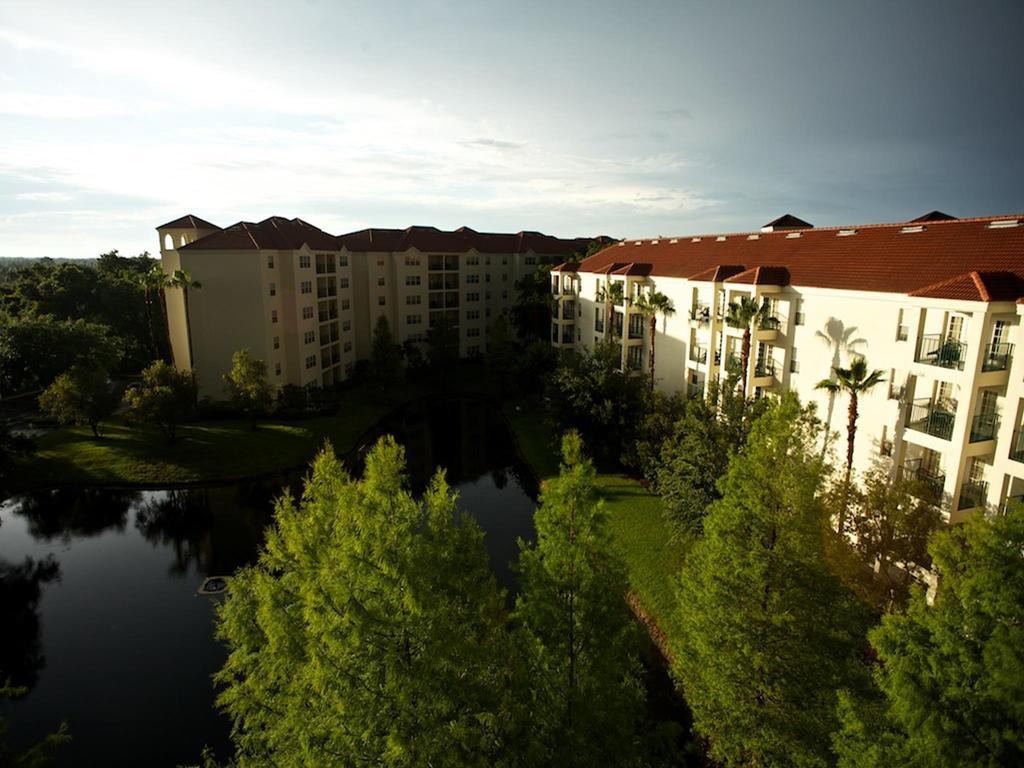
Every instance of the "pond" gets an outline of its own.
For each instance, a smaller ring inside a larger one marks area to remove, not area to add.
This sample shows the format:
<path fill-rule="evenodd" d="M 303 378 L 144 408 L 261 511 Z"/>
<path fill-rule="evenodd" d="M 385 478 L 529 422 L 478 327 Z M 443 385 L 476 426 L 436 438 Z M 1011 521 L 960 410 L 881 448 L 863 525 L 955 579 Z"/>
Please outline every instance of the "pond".
<path fill-rule="evenodd" d="M 223 756 L 229 753 L 228 720 L 214 710 L 211 676 L 223 663 L 226 651 L 212 636 L 214 598 L 195 594 L 205 576 L 228 574 L 255 557 L 276 496 L 284 485 L 298 486 L 299 475 L 252 482 L 189 489 L 130 491 L 91 488 L 51 490 L 16 496 L 0 504 L 0 675 L 30 690 L 24 700 L 0 705 L 10 721 L 10 739 L 18 746 L 28 745 L 67 720 L 74 742 L 60 751 L 57 765 L 172 766 L 196 762 L 204 744 Z M 518 553 L 517 538 L 532 539 L 535 486 L 518 459 L 504 422 L 489 401 L 462 398 L 415 404 L 388 417 L 377 432 L 394 434 L 406 447 L 412 490 L 420 492 L 437 466 L 447 467 L 449 481 L 485 531 L 485 541 L 499 584 L 512 590 L 515 582 L 509 563 Z"/>

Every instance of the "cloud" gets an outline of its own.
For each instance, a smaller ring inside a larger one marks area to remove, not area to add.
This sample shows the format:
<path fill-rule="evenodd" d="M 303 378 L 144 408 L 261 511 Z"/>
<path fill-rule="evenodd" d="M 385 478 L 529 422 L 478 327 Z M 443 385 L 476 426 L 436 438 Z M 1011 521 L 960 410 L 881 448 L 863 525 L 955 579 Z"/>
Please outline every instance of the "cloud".
<path fill-rule="evenodd" d="M 64 192 L 23 192 L 15 195 L 17 200 L 26 201 L 55 202 L 64 202 L 72 200 L 73 196 Z"/>
<path fill-rule="evenodd" d="M 671 120 L 688 120 L 693 118 L 693 115 L 690 109 L 684 108 L 673 108 L 669 109 L 661 109 L 653 111 L 656 117 Z"/>
<path fill-rule="evenodd" d="M 479 138 L 471 140 L 464 140 L 457 143 L 461 146 L 472 148 L 478 148 L 495 149 L 505 151 L 512 151 L 522 149 L 527 145 L 525 143 L 499 140 L 490 138 Z"/>

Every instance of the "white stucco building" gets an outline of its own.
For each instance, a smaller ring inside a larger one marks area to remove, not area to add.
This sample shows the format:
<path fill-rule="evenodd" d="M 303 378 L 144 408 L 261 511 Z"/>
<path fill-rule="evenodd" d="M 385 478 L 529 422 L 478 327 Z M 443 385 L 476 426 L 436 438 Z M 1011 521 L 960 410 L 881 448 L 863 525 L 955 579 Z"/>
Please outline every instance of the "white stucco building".
<path fill-rule="evenodd" d="M 647 371 L 649 336 L 632 303 L 639 293 L 656 289 L 673 300 L 676 315 L 659 319 L 656 337 L 656 383 L 661 390 L 701 395 L 711 380 L 722 379 L 739 354 L 743 330 L 728 327 L 723 319 L 729 303 L 745 295 L 768 307 L 768 318 L 753 331 L 747 390 L 755 394 L 792 388 L 803 401 L 814 401 L 831 429 L 839 432 L 837 463 L 844 460 L 847 399 L 814 388 L 837 365 L 847 366 L 853 355 L 864 356 L 871 368 L 886 371 L 886 382 L 861 398 L 855 461 L 858 471 L 890 456 L 897 470 L 926 481 L 952 522 L 983 506 L 999 507 L 1010 497 L 1024 495 L 1024 362 L 1020 353 L 1024 290 L 1024 215 L 960 219 L 933 212 L 911 222 L 819 228 L 787 215 L 754 232 L 621 241 L 578 263 L 564 263 L 552 270 L 552 288 L 560 306 L 551 326 L 554 346 L 589 348 L 606 334 L 606 292 L 613 281 L 622 283 L 625 299 L 613 309 L 625 366 Z"/>

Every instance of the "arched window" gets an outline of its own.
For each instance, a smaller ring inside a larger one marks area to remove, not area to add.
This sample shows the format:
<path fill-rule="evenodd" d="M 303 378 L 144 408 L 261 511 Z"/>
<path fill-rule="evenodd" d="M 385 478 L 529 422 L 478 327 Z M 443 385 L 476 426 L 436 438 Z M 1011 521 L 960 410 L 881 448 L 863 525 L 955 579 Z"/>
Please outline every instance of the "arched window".
<path fill-rule="evenodd" d="M 183 246 L 187 244 L 186 234 L 182 234 L 180 238 L 180 246 Z"/>
<path fill-rule="evenodd" d="M 171 234 L 165 234 L 164 239 L 164 250 L 173 250 L 174 246 L 173 245 L 173 240 Z"/>

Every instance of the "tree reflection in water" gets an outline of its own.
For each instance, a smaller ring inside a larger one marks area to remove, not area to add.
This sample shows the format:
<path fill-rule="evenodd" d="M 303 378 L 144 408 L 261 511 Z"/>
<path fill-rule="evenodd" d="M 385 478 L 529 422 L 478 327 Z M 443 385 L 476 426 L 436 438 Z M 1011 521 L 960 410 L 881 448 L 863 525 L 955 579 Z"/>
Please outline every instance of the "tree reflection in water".
<path fill-rule="evenodd" d="M 60 580 L 60 568 L 58 562 L 51 556 L 41 560 L 27 558 L 18 565 L 0 558 L 0 614 L 3 618 L 3 628 L 0 632 L 0 684 L 8 682 L 15 687 L 32 689 L 46 663 L 42 648 L 38 606 L 43 584 Z"/>
<path fill-rule="evenodd" d="M 31 492 L 23 495 L 19 504 L 14 509 L 15 514 L 27 519 L 29 534 L 36 540 L 50 541 L 56 539 L 68 542 L 75 538 L 93 537 L 109 529 L 123 531 L 127 523 L 129 509 L 142 498 L 139 492 L 92 488 L 69 488 Z"/>

